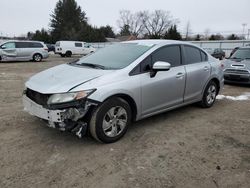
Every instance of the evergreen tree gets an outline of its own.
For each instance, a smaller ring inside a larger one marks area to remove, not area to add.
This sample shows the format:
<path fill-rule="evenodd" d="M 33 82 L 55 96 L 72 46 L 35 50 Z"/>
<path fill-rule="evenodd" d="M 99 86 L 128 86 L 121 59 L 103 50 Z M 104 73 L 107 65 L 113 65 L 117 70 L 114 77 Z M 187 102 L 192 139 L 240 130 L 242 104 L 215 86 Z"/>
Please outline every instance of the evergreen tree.
<path fill-rule="evenodd" d="M 241 38 L 234 34 L 231 35 L 226 38 L 229 40 L 239 40 Z"/>
<path fill-rule="evenodd" d="M 182 40 L 181 34 L 177 31 L 177 27 L 178 26 L 174 25 L 170 27 L 165 34 L 164 38 L 167 39 L 178 40 Z"/>
<path fill-rule="evenodd" d="M 32 40 L 41 41 L 45 43 L 52 43 L 52 41 L 50 33 L 48 33 L 45 29 L 41 29 L 41 30 L 42 31 L 38 30 L 34 33 L 28 32 L 27 37 Z"/>
<path fill-rule="evenodd" d="M 100 31 L 102 32 L 105 37 L 111 38 L 115 38 L 115 34 L 111 26 L 107 25 L 108 26 L 104 26 L 100 27 Z"/>
<path fill-rule="evenodd" d="M 130 26 L 129 25 L 125 25 L 121 28 L 120 35 L 123 36 L 127 36 L 131 35 L 130 28 Z"/>
<path fill-rule="evenodd" d="M 201 38 L 200 34 L 197 34 L 195 38 L 195 41 L 200 41 L 201 39 Z"/>
<path fill-rule="evenodd" d="M 59 0 L 57 3 L 53 13 L 51 16 L 52 17 L 50 25 L 52 29 L 51 32 L 52 37 L 54 41 L 65 39 L 63 40 L 80 40 L 80 36 L 82 28 L 88 25 L 86 15 L 84 11 L 82 11 L 81 7 L 77 5 L 76 1 L 74 0 Z"/>
<path fill-rule="evenodd" d="M 221 34 L 217 34 L 215 35 L 211 35 L 209 38 L 209 40 L 224 40 L 224 38 Z"/>

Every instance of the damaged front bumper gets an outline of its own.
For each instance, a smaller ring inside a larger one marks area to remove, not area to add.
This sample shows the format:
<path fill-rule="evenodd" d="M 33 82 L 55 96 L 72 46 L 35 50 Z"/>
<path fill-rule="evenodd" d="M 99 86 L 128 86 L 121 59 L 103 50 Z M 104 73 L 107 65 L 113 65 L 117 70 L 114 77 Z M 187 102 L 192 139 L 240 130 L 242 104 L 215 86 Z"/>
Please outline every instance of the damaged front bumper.
<path fill-rule="evenodd" d="M 62 131 L 69 131 L 74 133 L 80 138 L 86 134 L 87 128 L 87 124 L 88 123 L 83 120 L 89 110 L 91 106 L 95 106 L 99 104 L 98 103 L 86 101 L 85 100 L 84 105 L 73 107 L 68 107 L 66 104 L 64 110 L 62 104 L 59 109 L 52 108 L 48 108 L 38 104 L 29 98 L 25 95 L 23 95 L 23 100 L 24 110 L 30 114 L 39 118 L 47 121 L 49 127 L 58 129 Z"/>

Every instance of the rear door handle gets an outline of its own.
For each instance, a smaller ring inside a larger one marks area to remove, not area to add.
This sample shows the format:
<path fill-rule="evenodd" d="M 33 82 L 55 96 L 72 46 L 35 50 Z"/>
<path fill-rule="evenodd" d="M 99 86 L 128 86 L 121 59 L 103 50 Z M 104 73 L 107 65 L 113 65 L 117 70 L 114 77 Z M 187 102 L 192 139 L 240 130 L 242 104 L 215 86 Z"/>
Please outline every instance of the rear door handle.
<path fill-rule="evenodd" d="M 209 71 L 209 67 L 207 66 L 205 66 L 204 69 L 204 71 Z"/>
<path fill-rule="evenodd" d="M 177 74 L 176 77 L 177 78 L 183 78 L 184 77 L 184 73 L 181 73 L 181 72 Z"/>

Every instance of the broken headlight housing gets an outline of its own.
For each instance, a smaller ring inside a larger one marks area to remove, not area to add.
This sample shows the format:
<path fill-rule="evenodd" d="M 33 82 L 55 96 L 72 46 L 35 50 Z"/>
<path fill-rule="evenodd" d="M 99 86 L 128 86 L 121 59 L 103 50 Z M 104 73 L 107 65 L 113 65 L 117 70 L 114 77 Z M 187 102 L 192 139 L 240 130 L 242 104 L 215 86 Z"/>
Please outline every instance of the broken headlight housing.
<path fill-rule="evenodd" d="M 47 103 L 48 105 L 55 104 L 59 104 L 75 101 L 83 99 L 87 97 L 95 91 L 95 89 L 91 90 L 88 90 L 76 92 L 69 93 L 55 94 L 51 95 L 48 100 Z"/>

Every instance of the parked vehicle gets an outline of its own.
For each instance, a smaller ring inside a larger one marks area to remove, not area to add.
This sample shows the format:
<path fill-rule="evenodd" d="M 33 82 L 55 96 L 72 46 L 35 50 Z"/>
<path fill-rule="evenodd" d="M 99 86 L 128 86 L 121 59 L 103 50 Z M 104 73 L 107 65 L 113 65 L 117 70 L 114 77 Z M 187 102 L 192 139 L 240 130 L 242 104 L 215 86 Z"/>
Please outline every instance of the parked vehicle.
<path fill-rule="evenodd" d="M 55 54 L 55 45 L 53 44 L 46 44 L 47 48 L 48 48 L 48 52 L 54 52 Z"/>
<path fill-rule="evenodd" d="M 216 58 L 220 60 L 223 60 L 225 57 L 225 52 L 221 49 L 218 48 L 214 50 L 211 55 Z"/>
<path fill-rule="evenodd" d="M 224 69 L 224 74 L 225 82 L 228 83 L 241 83 L 250 84 L 250 47 L 242 47 L 238 49 L 237 49 L 233 55 L 228 59 L 223 62 L 225 68 Z"/>
<path fill-rule="evenodd" d="M 200 102 L 201 106 L 208 108 L 214 105 L 216 97 L 223 85 L 223 69 L 220 62 L 201 49 L 189 43 L 177 41 L 165 40 L 140 40 L 115 44 L 99 50 L 95 53 L 68 64 L 60 65 L 40 73 L 30 78 L 26 84 L 23 99 L 25 110 L 31 114 L 40 118 L 48 121 L 50 126 L 61 130 L 74 132 L 80 137 L 89 131 L 92 136 L 98 141 L 106 143 L 111 143 L 120 139 L 126 132 L 130 123 L 160 113 L 193 103 Z"/>
<path fill-rule="evenodd" d="M 0 46 L 0 61 L 27 61 L 32 60 L 36 62 L 38 62 L 42 61 L 42 59 L 48 58 L 48 49 L 44 43 L 43 42 L 33 41 L 9 41 L 2 43 Z"/>
<path fill-rule="evenodd" d="M 77 41 L 57 41 L 55 47 L 56 45 L 55 52 L 56 54 L 60 54 L 62 58 L 63 57 L 71 57 L 73 55 L 87 55 L 96 51 L 96 49 L 94 48 L 89 44 L 85 42 Z"/>

